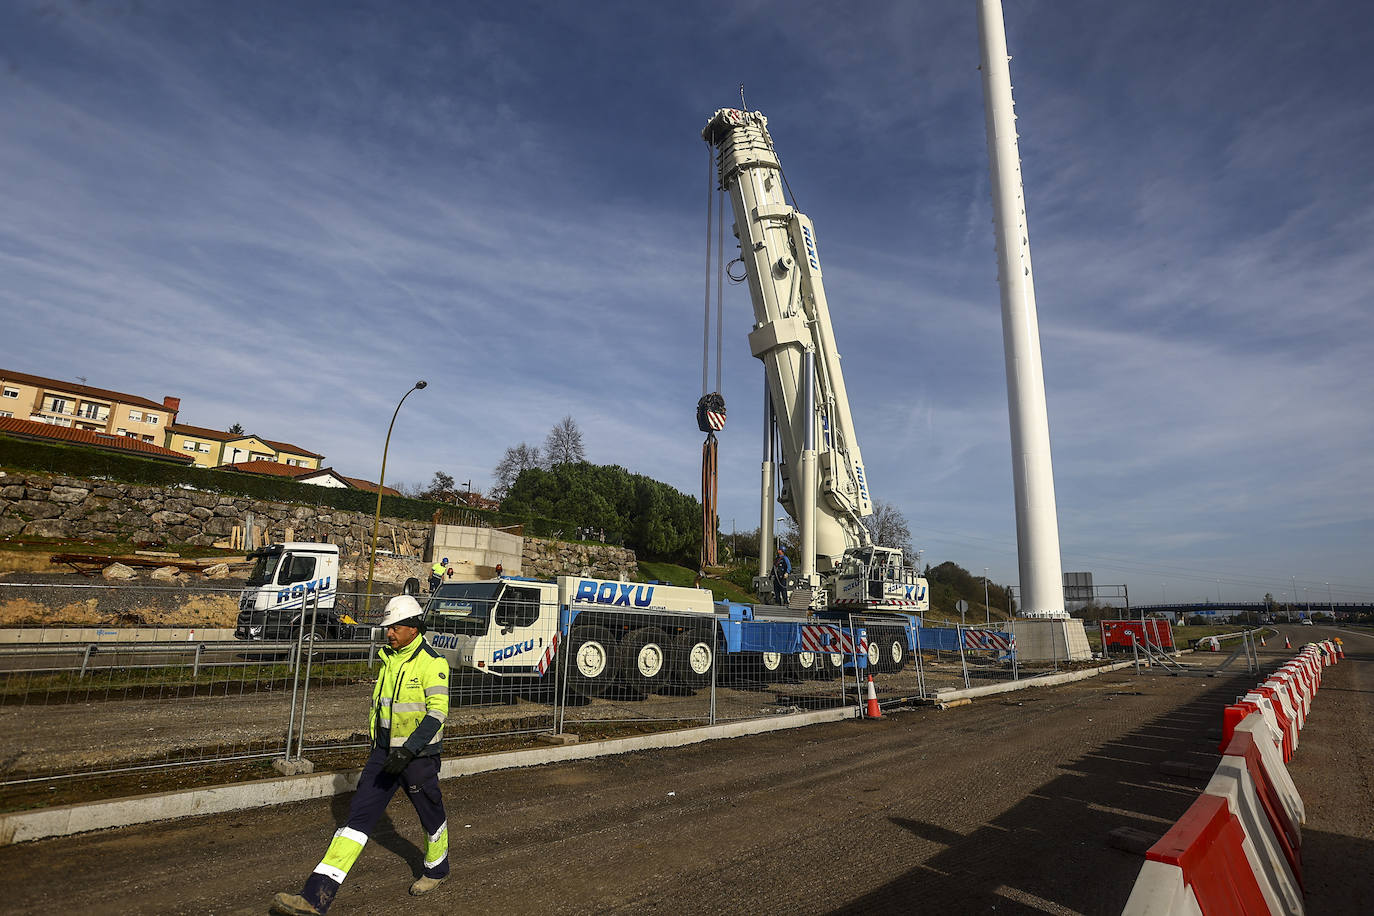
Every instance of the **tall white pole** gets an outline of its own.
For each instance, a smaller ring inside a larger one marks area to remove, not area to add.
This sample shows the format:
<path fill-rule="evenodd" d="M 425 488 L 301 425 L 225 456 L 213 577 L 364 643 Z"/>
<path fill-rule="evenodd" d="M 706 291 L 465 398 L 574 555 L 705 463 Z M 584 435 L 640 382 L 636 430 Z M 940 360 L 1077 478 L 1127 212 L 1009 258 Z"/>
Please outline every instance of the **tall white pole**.
<path fill-rule="evenodd" d="M 1062 574 L 1046 402 L 1024 199 L 1001 0 L 979 0 L 978 10 L 982 72 L 1000 285 L 1012 452 L 1022 613 L 1026 617 L 1065 618 Z"/>

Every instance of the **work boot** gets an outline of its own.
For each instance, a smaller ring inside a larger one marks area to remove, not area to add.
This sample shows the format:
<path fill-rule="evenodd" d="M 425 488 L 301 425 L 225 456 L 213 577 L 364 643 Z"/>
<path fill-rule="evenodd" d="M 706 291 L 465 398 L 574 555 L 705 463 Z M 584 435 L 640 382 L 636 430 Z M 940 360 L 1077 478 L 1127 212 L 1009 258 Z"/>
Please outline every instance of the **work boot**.
<path fill-rule="evenodd" d="M 275 895 L 269 909 L 270 913 L 280 916 L 320 916 L 320 911 L 299 894 L 288 894 L 283 892 Z"/>
<path fill-rule="evenodd" d="M 444 881 L 445 881 L 447 876 L 439 878 L 434 878 L 423 876 L 413 882 L 409 889 L 409 894 L 417 896 L 422 895 L 432 890 Z"/>

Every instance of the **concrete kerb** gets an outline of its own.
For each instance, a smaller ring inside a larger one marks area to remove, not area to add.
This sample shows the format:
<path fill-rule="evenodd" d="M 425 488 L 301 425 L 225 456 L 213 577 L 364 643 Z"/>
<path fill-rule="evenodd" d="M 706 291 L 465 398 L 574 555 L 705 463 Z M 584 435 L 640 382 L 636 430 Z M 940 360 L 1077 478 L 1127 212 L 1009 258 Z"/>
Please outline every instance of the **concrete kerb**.
<path fill-rule="evenodd" d="M 199 788 L 0 815 L 0 846 L 176 818 L 214 814 L 334 796 L 355 790 L 359 773 L 329 772 Z M 448 759 L 442 765 L 441 780 L 493 771 L 647 750 L 684 746 L 704 741 L 745 736 L 859 717 L 859 706 L 845 707 L 625 738 Z"/>
<path fill-rule="evenodd" d="M 1134 661 L 1124 661 L 1083 670 L 1036 676 L 1020 680 L 969 688 L 941 691 L 934 698 L 911 697 L 888 701 L 884 706 L 903 705 L 921 705 L 944 704 L 954 700 L 969 699 L 1038 687 L 1054 686 L 1082 680 L 1134 666 Z"/>

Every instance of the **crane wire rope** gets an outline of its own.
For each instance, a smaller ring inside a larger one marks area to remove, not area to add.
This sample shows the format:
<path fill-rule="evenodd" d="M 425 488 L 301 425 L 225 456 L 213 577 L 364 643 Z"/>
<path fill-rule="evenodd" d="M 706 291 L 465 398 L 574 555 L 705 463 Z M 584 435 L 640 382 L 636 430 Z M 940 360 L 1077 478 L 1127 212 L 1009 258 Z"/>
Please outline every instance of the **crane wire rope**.
<path fill-rule="evenodd" d="M 717 189 L 714 146 L 708 143 L 707 218 L 707 252 L 703 320 L 703 355 L 702 394 L 697 407 L 698 428 L 707 434 L 702 447 L 702 534 L 700 561 L 700 573 L 718 564 L 717 540 L 718 520 L 718 443 L 715 432 L 724 426 L 726 414 L 724 400 L 720 392 L 722 383 L 723 341 L 724 224 L 725 201 L 723 188 Z M 713 270 L 716 275 L 716 389 L 708 391 L 710 372 L 711 285 Z"/>

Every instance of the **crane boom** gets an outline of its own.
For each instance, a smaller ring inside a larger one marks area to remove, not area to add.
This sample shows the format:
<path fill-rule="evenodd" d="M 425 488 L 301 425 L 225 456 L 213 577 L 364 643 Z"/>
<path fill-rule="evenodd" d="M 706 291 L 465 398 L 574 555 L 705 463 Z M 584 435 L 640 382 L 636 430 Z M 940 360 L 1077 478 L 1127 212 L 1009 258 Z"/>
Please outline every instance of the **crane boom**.
<path fill-rule="evenodd" d="M 828 309 L 814 225 L 784 198 L 781 167 L 767 130 L 767 118 L 759 112 L 721 108 L 708 122 L 701 135 L 716 149 L 719 186 L 730 194 L 741 253 L 754 308 L 755 323 L 749 339 L 752 354 L 763 362 L 782 450 L 780 503 L 802 530 L 804 543 L 813 535 L 815 567 L 822 573 L 837 570 L 845 551 L 872 544 L 862 519 L 872 513 L 872 505 Z M 810 487 L 803 482 L 808 428 L 815 429 L 815 511 L 806 512 Z M 814 383 L 809 387 L 805 380 L 808 350 L 814 356 Z"/>

